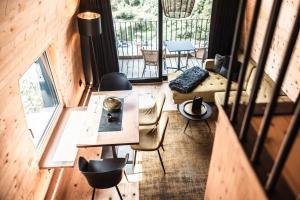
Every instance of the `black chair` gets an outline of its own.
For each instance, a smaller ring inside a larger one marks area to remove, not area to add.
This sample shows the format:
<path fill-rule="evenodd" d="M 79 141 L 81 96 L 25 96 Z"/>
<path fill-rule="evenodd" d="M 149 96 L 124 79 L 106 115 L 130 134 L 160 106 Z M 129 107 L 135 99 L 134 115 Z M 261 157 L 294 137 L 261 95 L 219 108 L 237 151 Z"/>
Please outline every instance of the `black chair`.
<path fill-rule="evenodd" d="M 100 91 L 109 91 L 126 90 L 132 90 L 132 86 L 125 74 L 117 72 L 111 72 L 113 73 L 109 73 L 102 76 L 100 83 Z"/>
<path fill-rule="evenodd" d="M 120 199 L 122 199 L 122 196 L 117 185 L 120 183 L 124 170 L 124 168 L 127 162 L 129 155 L 128 153 L 125 158 L 116 158 L 100 160 L 91 160 L 88 162 L 84 157 L 80 157 L 78 163 L 79 169 L 86 178 L 89 184 L 93 189 L 92 199 L 94 199 L 95 191 L 95 189 L 105 189 L 113 187 L 116 187 L 116 189 L 119 195 Z"/>

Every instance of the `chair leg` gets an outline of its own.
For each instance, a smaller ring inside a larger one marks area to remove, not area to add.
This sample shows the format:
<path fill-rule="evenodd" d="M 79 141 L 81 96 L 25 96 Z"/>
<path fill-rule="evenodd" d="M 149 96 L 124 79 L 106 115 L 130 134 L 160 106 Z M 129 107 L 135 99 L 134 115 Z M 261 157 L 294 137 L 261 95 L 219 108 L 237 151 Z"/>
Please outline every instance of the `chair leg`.
<path fill-rule="evenodd" d="M 165 170 L 161 156 L 159 150 L 157 150 L 161 164 L 162 168 L 163 168 L 164 174 L 166 174 Z"/>
<path fill-rule="evenodd" d="M 129 180 L 125 171 L 124 169 L 124 174 L 127 181 L 129 184 Z"/>
<path fill-rule="evenodd" d="M 94 200 L 95 190 L 97 189 L 93 188 L 92 199 L 93 200 Z"/>
<path fill-rule="evenodd" d="M 165 150 L 163 144 L 161 144 L 161 147 L 164 152 Z"/>
<path fill-rule="evenodd" d="M 142 73 L 142 77 L 144 77 L 144 74 L 146 69 L 146 65 L 144 64 L 143 72 Z"/>
<path fill-rule="evenodd" d="M 134 155 L 133 168 L 132 169 L 134 170 L 136 162 L 137 150 L 134 150 Z"/>
<path fill-rule="evenodd" d="M 122 196 L 119 190 L 118 186 L 115 186 L 116 189 L 121 200 L 123 200 Z"/>

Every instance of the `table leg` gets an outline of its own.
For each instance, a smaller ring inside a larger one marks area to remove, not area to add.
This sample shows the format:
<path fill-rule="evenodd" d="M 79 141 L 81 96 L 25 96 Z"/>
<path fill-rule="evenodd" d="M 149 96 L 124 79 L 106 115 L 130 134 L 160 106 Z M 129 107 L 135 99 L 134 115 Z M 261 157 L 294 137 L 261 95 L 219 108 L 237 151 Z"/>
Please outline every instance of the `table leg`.
<path fill-rule="evenodd" d="M 204 122 L 205 121 L 208 128 L 209 130 L 210 135 L 212 133 L 211 129 L 207 120 L 205 118 Z"/>
<path fill-rule="evenodd" d="M 191 120 L 187 120 L 186 126 L 185 127 L 183 132 L 184 134 L 186 130 L 189 125 L 190 121 Z"/>
<path fill-rule="evenodd" d="M 178 60 L 177 71 L 180 71 L 181 70 L 180 67 L 181 53 L 181 51 L 178 51 Z"/>
<path fill-rule="evenodd" d="M 113 158 L 117 158 L 117 155 L 116 148 L 113 144 L 112 148 Z"/>

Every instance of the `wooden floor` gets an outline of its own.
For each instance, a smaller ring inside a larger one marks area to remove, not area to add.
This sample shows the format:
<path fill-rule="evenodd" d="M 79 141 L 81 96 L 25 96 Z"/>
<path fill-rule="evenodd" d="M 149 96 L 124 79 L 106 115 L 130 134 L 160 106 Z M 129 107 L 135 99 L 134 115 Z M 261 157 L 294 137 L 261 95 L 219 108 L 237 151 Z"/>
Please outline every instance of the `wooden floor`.
<path fill-rule="evenodd" d="M 159 69 L 155 66 L 147 66 L 145 72 L 144 76 L 142 76 L 143 71 L 144 67 L 144 60 L 142 59 L 119 59 L 119 61 L 120 71 L 125 74 L 126 74 L 129 79 L 154 78 L 158 77 L 157 69 Z M 174 58 L 167 58 L 165 64 L 165 68 L 163 68 L 163 75 L 167 75 L 169 72 L 173 72 L 177 69 L 170 69 L 170 67 L 175 68 L 177 68 L 178 62 L 176 57 L 172 57 Z M 190 68 L 194 66 L 202 66 L 202 63 L 200 59 L 190 58 L 188 62 L 188 68 Z M 181 66 L 186 66 L 186 57 L 182 57 L 181 60 Z"/>
<path fill-rule="evenodd" d="M 91 199 L 92 191 L 82 174 L 80 174 L 77 165 L 73 168 L 64 169 L 55 173 L 54 180 L 60 184 L 53 184 L 51 189 L 47 195 L 46 199 Z M 166 94 L 166 102 L 163 111 L 177 113 L 177 108 L 171 97 L 167 81 L 161 84 L 147 85 L 134 85 L 133 90 L 137 91 L 140 97 L 140 108 L 153 103 L 157 93 L 161 90 L 164 90 Z M 139 172 L 132 175 L 128 175 L 130 183 L 124 178 L 119 185 L 119 187 L 124 199 L 145 199 L 147 195 L 142 189 L 142 198 L 140 195 L 141 190 L 140 186 L 141 182 L 141 178 L 144 174 Z M 100 159 L 102 148 L 87 148 L 85 149 L 80 149 L 75 164 L 80 156 L 83 156 L 88 159 Z M 95 199 L 119 199 L 117 192 L 114 188 L 103 190 L 97 190 Z M 205 185 L 206 174 L 208 169 L 208 164 L 210 156 L 209 151 L 205 150 L 209 153 L 205 153 L 206 157 L 205 165 L 203 168 L 204 172 L 204 177 L 201 178 L 201 185 Z M 174 131 L 181 131 L 177 127 L 182 127 L 185 120 L 179 113 L 177 119 L 178 121 L 180 117 L 180 122 L 173 122 Z M 197 133 L 197 131 L 202 130 L 204 126 L 199 126 L 195 125 L 193 128 L 193 133 Z M 215 117 L 208 123 L 212 125 L 213 134 L 214 132 Z M 176 154 L 176 147 L 175 149 L 171 148 L 167 153 L 170 153 L 171 149 L 175 152 L 171 152 L 170 158 Z M 155 167 L 160 170 L 160 166 L 156 159 L 153 160 L 154 164 L 159 165 Z M 183 142 L 190 144 L 190 139 L 188 136 L 183 138 L 187 142 Z M 166 162 L 166 166 L 168 166 L 169 157 L 164 157 Z M 198 188 L 203 193 L 204 188 L 199 188 L 199 184 L 196 184 Z M 168 183 L 167 179 L 163 179 L 166 185 Z M 196 196 L 198 197 L 199 193 L 196 192 Z M 180 178 L 180 180 L 185 179 L 184 177 Z M 149 153 L 150 157 L 152 155 L 150 151 Z M 137 166 L 137 170 L 141 169 Z M 203 172 L 199 173 L 203 176 Z M 196 191 L 192 190 L 194 194 Z M 138 158 L 140 159 L 141 153 Z M 172 162 L 170 166 L 173 166 Z M 159 175 L 163 175 L 163 173 Z"/>

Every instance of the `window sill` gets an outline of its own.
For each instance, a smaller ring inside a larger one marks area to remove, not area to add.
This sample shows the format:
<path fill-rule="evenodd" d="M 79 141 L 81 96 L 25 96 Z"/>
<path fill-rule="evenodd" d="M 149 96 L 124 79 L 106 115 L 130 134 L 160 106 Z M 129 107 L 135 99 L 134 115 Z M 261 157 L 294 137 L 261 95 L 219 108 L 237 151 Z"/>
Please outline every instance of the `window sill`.
<path fill-rule="evenodd" d="M 51 136 L 43 153 L 39 162 L 39 168 L 43 169 L 62 168 L 69 167 L 73 167 L 77 155 L 76 140 L 78 131 L 80 131 L 80 125 L 84 118 L 86 107 L 75 107 L 73 108 L 63 108 L 61 114 L 58 119 L 54 128 Z"/>

